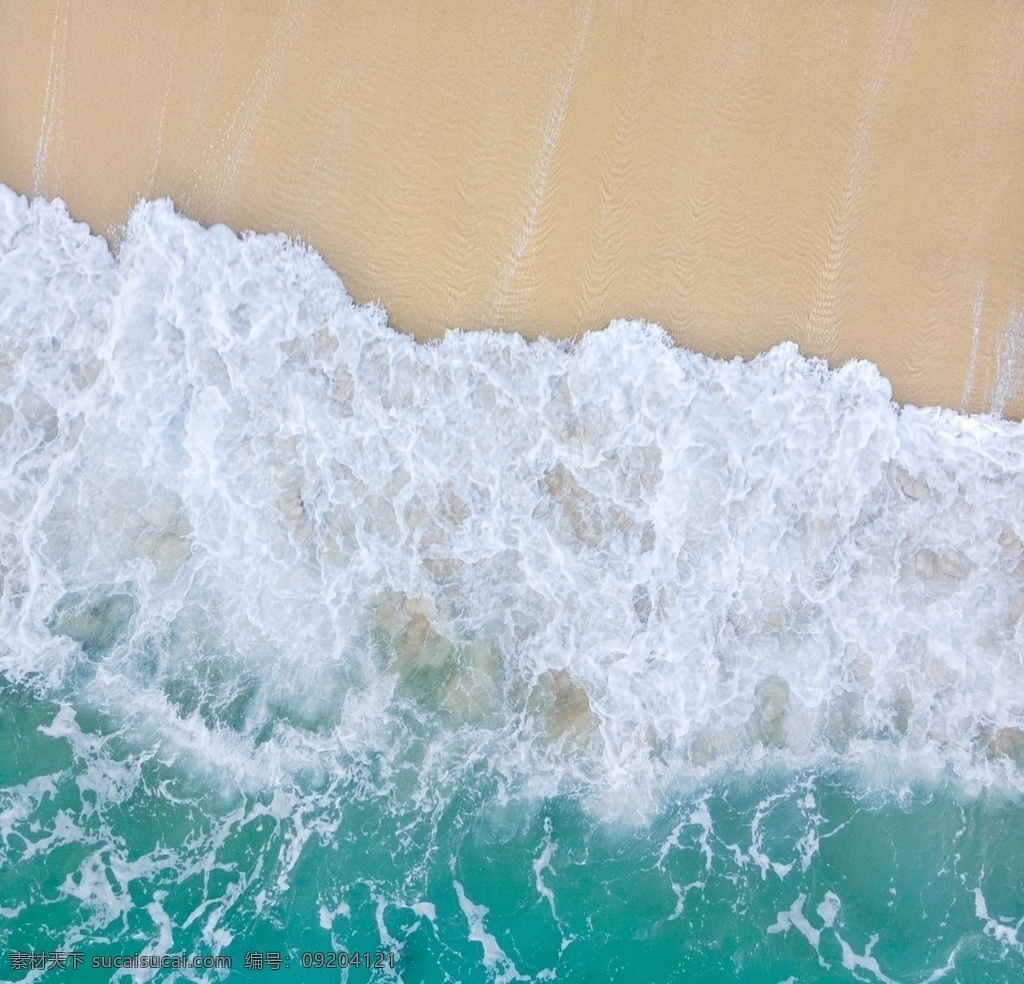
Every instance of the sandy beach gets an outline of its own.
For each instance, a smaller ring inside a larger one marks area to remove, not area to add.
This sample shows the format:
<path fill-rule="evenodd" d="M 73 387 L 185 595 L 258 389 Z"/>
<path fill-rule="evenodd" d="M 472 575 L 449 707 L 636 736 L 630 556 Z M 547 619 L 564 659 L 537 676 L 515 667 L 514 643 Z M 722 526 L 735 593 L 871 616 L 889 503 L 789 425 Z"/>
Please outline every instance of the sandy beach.
<path fill-rule="evenodd" d="M 334 4 L 68 2 L 0 3 L 0 180 L 28 195 L 62 196 L 73 214 L 113 242 L 137 198 L 171 197 L 182 212 L 201 221 L 298 236 L 325 256 L 357 300 L 380 300 L 394 326 L 426 340 L 450 327 L 506 329 L 528 335 L 577 336 L 620 317 L 659 322 L 681 345 L 719 356 L 751 356 L 786 338 L 838 365 L 856 356 L 877 362 L 900 401 L 1022 417 L 1024 400 L 1024 6 L 1006 3 L 949 4 L 910 2 L 775 6 L 756 2 L 578 2 Z"/>
<path fill-rule="evenodd" d="M 344 979 L 439 984 L 915 981 L 1024 982 L 1024 6 L 1024 0 L 844 0 L 797 4 L 719 0 L 496 0 L 492 2 L 0 0 L 0 938 L 4 980 L 98 979 L 291 984 Z"/>

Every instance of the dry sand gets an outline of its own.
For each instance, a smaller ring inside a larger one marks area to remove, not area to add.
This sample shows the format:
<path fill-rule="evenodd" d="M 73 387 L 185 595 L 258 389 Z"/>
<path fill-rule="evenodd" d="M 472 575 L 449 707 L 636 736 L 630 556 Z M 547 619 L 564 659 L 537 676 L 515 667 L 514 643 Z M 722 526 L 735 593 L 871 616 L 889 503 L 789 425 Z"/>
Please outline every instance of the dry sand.
<path fill-rule="evenodd" d="M 614 317 L 641 317 L 660 323 L 683 345 L 717 355 L 752 355 L 785 338 L 838 364 L 854 356 L 870 358 L 891 379 L 898 400 L 1022 416 L 1024 399 L 1024 4 L 1017 2 L 852 2 L 783 4 L 740 0 L 593 2 L 542 0 L 261 3 L 0 0 L 0 180 L 29 195 L 63 196 L 73 214 L 113 240 L 136 198 L 168 196 L 199 221 L 298 235 L 322 253 L 358 300 L 380 299 L 395 326 L 427 339 L 452 326 L 565 336 L 604 326 Z"/>

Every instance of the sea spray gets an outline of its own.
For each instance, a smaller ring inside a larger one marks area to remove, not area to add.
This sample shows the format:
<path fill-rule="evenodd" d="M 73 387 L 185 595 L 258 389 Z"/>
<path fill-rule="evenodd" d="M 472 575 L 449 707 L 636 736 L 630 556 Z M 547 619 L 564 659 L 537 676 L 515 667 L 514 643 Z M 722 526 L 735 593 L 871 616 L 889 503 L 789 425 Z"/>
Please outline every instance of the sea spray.
<path fill-rule="evenodd" d="M 160 201 L 137 206 L 116 258 L 57 202 L 28 201 L 3 188 L 0 206 L 0 662 L 6 759 L 0 803 L 0 901 L 8 950 L 230 955 L 235 976 L 268 974 L 267 953 L 292 975 L 406 980 L 681 979 L 717 972 L 741 980 L 936 979 L 979 981 L 1022 963 L 1019 831 L 1024 734 L 1024 431 L 1012 422 L 892 405 L 888 383 L 866 362 L 831 370 L 785 344 L 752 361 L 718 362 L 673 346 L 659 327 L 623 321 L 572 344 L 457 331 L 428 346 L 391 331 L 380 308 L 356 306 L 316 254 L 285 238 L 200 228 Z M 154 979 L 219 980 L 224 968 L 133 970 Z M 385 954 L 381 966 L 352 965 L 351 953 Z"/>

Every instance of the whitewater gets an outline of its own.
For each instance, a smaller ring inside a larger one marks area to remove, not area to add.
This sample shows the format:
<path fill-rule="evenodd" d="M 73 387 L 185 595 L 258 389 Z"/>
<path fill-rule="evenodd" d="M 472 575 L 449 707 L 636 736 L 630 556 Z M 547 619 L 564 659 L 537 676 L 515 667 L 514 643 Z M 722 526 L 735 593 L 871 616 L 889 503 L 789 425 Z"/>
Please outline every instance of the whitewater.
<path fill-rule="evenodd" d="M 426 346 L 389 328 L 383 308 L 356 304 L 317 254 L 286 237 L 201 228 L 161 200 L 136 206 L 115 254 L 56 201 L 28 200 L 0 186 L 0 916 L 4 980 L 62 979 L 16 954 L 80 950 L 88 960 L 72 979 L 525 980 L 1010 981 L 1024 974 L 1024 854 L 1024 428 L 1013 421 L 893 404 L 889 384 L 867 361 L 832 369 L 786 343 L 751 361 L 719 361 L 676 347 L 657 325 L 621 321 L 572 343 L 457 330 Z M 231 956 L 232 968 L 91 965 L 92 955 L 185 953 Z"/>

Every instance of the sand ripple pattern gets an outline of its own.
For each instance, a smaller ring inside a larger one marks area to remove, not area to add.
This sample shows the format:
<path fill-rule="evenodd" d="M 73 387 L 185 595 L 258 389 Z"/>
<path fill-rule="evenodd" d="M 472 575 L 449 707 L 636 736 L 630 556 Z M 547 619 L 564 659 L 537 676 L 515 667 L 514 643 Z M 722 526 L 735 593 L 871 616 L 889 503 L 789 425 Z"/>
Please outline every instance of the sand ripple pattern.
<path fill-rule="evenodd" d="M 74 213 L 116 243 L 136 199 L 166 195 L 204 223 L 283 232 L 312 244 L 343 277 L 357 299 L 381 301 L 395 324 L 424 340 L 453 327 L 511 329 L 529 336 L 577 336 L 624 316 L 662 323 L 676 341 L 709 354 L 752 356 L 785 339 L 837 365 L 857 356 L 879 364 L 900 400 L 1020 417 L 1024 410 L 1019 334 L 1024 288 L 1024 136 L 1024 7 L 1008 3 L 772 5 L 759 0 L 512 2 L 458 8 L 428 0 L 377 7 L 317 2 L 257 6 L 235 0 L 158 5 L 119 0 L 101 6 L 44 0 L 0 5 L 0 179 L 23 193 L 64 197 Z"/>

